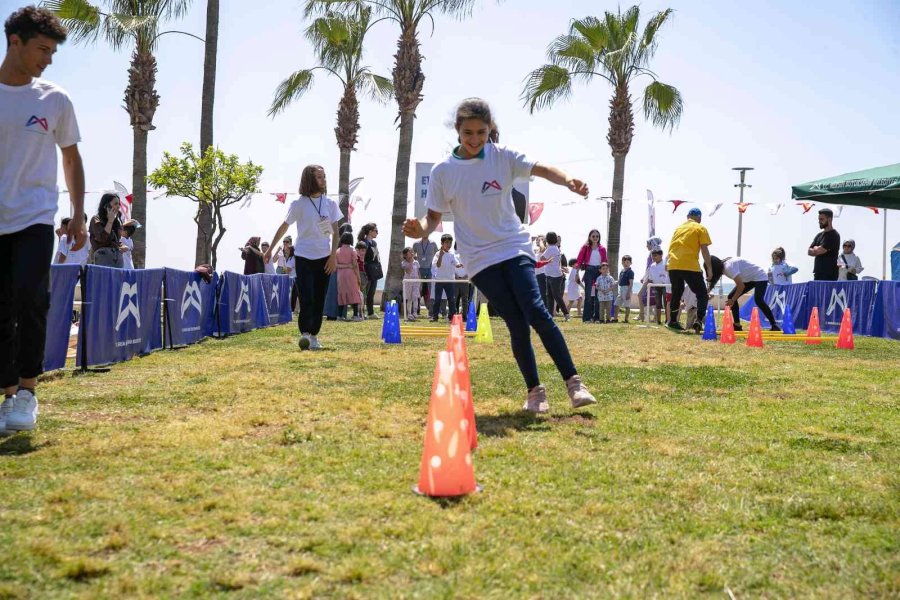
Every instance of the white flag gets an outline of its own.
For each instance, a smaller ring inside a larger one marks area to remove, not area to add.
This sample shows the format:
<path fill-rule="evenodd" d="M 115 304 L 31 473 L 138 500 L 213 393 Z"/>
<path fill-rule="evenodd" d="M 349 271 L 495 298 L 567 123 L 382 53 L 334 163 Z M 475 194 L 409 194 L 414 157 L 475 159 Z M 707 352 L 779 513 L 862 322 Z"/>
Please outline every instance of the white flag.
<path fill-rule="evenodd" d="M 770 214 L 773 215 L 777 215 L 782 207 L 784 206 L 784 203 L 770 203 L 766 205 L 771 209 Z"/>
<path fill-rule="evenodd" d="M 648 189 L 647 191 L 648 207 L 648 231 L 650 239 L 655 236 L 655 220 L 656 222 L 655 202 L 654 197 L 652 191 Z"/>
<path fill-rule="evenodd" d="M 834 217 L 836 218 L 841 216 L 842 211 L 844 207 L 843 205 L 837 205 L 835 210 L 834 213 Z"/>
<path fill-rule="evenodd" d="M 716 203 L 713 207 L 713 208 L 709 215 L 710 217 L 716 214 L 716 213 L 723 205 L 723 203 Z"/>

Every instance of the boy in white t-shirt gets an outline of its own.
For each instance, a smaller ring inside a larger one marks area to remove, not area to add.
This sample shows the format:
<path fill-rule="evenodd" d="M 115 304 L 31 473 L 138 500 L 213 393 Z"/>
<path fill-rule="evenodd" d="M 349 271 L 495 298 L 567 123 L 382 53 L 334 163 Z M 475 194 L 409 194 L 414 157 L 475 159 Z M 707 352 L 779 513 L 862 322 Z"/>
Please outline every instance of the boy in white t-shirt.
<path fill-rule="evenodd" d="M 436 280 L 456 280 L 456 268 L 459 262 L 456 255 L 452 250 L 453 238 L 449 233 L 441 236 L 441 244 L 438 251 L 433 258 L 432 267 L 432 278 Z M 431 322 L 438 322 L 441 297 L 446 295 L 449 317 L 450 321 L 456 313 L 456 284 L 443 281 L 435 282 L 435 291 L 432 303 Z"/>
<path fill-rule="evenodd" d="M 0 433 L 35 429 L 38 410 L 35 388 L 38 375 L 42 374 L 49 298 L 49 273 L 54 250 L 54 226 L 58 200 L 57 175 L 57 147 L 61 148 L 65 178 L 74 212 L 65 234 L 79 247 L 85 244 L 84 209 L 84 172 L 77 146 L 80 137 L 72 103 L 65 91 L 49 81 L 38 79 L 50 63 L 58 45 L 66 40 L 67 30 L 50 10 L 29 6 L 15 11 L 5 22 L 7 50 L 0 69 L 0 143 L 3 147 L 0 160 L 0 256 L 4 256 L 0 270 L 0 383 L 4 389 L 4 399 L 0 407 Z"/>
<path fill-rule="evenodd" d="M 652 261 L 642 282 L 644 284 L 669 284 L 669 279 L 665 264 L 662 259 L 663 255 L 662 249 L 654 249 L 651 253 L 651 257 Z M 660 307 L 665 305 L 666 309 L 666 315 L 668 321 L 668 303 L 665 303 L 665 288 L 660 286 L 658 287 L 654 286 L 652 294 L 655 299 L 655 312 L 657 324 L 661 324 L 661 312 Z M 647 306 L 647 319 L 649 322 L 651 307 Z"/>

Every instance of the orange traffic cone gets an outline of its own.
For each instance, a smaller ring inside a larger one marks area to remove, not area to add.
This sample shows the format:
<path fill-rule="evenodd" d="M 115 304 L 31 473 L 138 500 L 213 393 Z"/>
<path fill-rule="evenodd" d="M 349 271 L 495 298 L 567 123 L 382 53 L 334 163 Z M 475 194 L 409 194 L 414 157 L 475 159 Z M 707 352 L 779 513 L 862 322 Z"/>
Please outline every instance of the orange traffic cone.
<path fill-rule="evenodd" d="M 814 306 L 812 309 L 809 322 L 807 329 L 807 335 L 805 343 L 808 344 L 821 344 L 821 330 L 819 324 L 817 307 Z"/>
<path fill-rule="evenodd" d="M 726 307 L 723 318 L 722 332 L 720 338 L 720 342 L 724 344 L 734 344 L 736 340 L 734 329 L 734 325 L 732 313 L 730 307 Z"/>
<path fill-rule="evenodd" d="M 452 354 L 442 350 L 438 355 L 436 370 L 425 433 L 425 440 L 420 469 L 419 483 L 414 492 L 433 497 L 449 497 L 465 495 L 476 491 L 472 457 L 468 442 L 468 427 L 460 400 L 458 380 Z"/>
<path fill-rule="evenodd" d="M 749 331 L 746 342 L 746 347 L 755 347 L 762 348 L 763 346 L 759 316 L 758 308 L 754 307 L 751 314 L 751 319 Z"/>
<path fill-rule="evenodd" d="M 453 356 L 460 392 L 460 402 L 462 403 L 464 416 L 468 424 L 468 436 L 471 450 L 475 450 L 477 446 L 477 434 L 473 399 L 471 387 L 471 376 L 468 364 L 466 342 L 461 322 L 452 327 L 448 343 L 448 350 Z"/>
<path fill-rule="evenodd" d="M 845 308 L 839 332 L 838 339 L 836 343 L 836 348 L 841 349 L 846 349 L 850 350 L 854 349 L 853 331 L 851 313 L 849 308 Z"/>

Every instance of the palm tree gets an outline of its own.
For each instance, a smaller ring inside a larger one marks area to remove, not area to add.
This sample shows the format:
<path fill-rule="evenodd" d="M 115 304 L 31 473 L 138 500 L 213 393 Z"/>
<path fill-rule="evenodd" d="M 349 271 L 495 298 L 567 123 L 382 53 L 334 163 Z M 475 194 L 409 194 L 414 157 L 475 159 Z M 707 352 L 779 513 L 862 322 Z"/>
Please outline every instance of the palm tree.
<path fill-rule="evenodd" d="M 393 85 L 389 79 L 372 73 L 369 67 L 362 63 L 364 39 L 371 26 L 371 8 L 358 4 L 354 10 L 346 13 L 329 12 L 313 21 L 306 31 L 306 36 L 314 48 L 319 65 L 310 69 L 302 69 L 293 73 L 278 86 L 268 114 L 273 117 L 284 110 L 290 103 L 304 95 L 312 87 L 315 70 L 323 70 L 339 79 L 344 87 L 337 111 L 337 126 L 334 130 L 340 154 L 339 183 L 339 201 L 343 219 L 347 218 L 349 201 L 350 158 L 358 140 L 358 133 L 360 128 L 358 91 L 366 92 L 376 101 L 387 102 L 393 94 Z"/>
<path fill-rule="evenodd" d="M 657 49 L 657 32 L 674 12 L 670 9 L 653 14 L 641 34 L 638 30 L 639 8 L 634 5 L 624 13 L 605 12 L 604 18 L 589 17 L 571 22 L 569 34 L 559 36 L 549 47 L 547 52 L 549 63 L 533 71 L 527 78 L 522 97 L 531 112 L 552 106 L 557 100 L 571 96 L 573 80 L 588 82 L 597 77 L 609 82 L 614 91 L 610 104 L 608 140 L 614 160 L 612 196 L 614 200 L 610 214 L 608 248 L 611 271 L 615 272 L 618 264 L 625 166 L 625 159 L 630 149 L 633 137 L 634 121 L 630 88 L 632 81 L 644 75 L 652 80 L 643 90 L 642 105 L 645 118 L 655 126 L 671 130 L 680 120 L 683 110 L 681 93 L 672 86 L 658 81 L 657 76 L 648 66 Z"/>
<path fill-rule="evenodd" d="M 134 236 L 133 260 L 137 269 L 145 265 L 147 221 L 146 209 L 147 141 L 149 131 L 154 130 L 153 119 L 160 100 L 155 88 L 157 66 L 154 52 L 160 36 L 171 32 L 158 30 L 165 20 L 181 18 L 186 12 L 191 0 L 104 0 L 105 11 L 86 0 L 46 0 L 43 4 L 58 15 L 76 41 L 93 42 L 101 36 L 115 51 L 130 47 L 132 51 L 128 83 L 124 98 L 125 106 L 133 132 L 132 216 L 144 225 Z"/>
<path fill-rule="evenodd" d="M 219 0 L 207 0 L 205 47 L 201 108 L 200 147 L 201 154 L 205 153 L 214 143 L 213 117 L 214 111 L 215 89 L 219 16 Z M 203 203 L 198 207 L 197 220 L 197 233 L 195 253 L 195 265 L 210 263 L 211 259 L 213 231 L 213 213 L 212 206 L 208 203 Z"/>
<path fill-rule="evenodd" d="M 434 15 L 441 13 L 462 18 L 470 15 L 476 0 L 307 0 L 307 14 L 313 14 L 331 7 L 352 6 L 363 4 L 372 8 L 379 18 L 395 22 L 400 29 L 394 68 L 392 72 L 394 95 L 398 105 L 399 141 L 395 175 L 391 230 L 390 257 L 399 256 L 405 244 L 402 225 L 407 217 L 407 208 L 412 140 L 415 112 L 421 100 L 425 77 L 421 67 L 423 58 L 419 51 L 418 28 L 422 21 L 433 23 Z M 390 260 L 382 300 L 400 297 L 402 281 L 402 270 L 399 260 Z"/>

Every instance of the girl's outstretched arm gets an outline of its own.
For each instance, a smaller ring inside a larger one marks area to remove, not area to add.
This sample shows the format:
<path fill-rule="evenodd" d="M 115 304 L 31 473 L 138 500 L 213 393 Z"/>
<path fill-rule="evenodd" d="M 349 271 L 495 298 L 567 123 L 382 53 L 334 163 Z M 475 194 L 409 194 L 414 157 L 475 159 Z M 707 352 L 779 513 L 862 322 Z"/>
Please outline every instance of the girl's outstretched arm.
<path fill-rule="evenodd" d="M 420 239 L 434 232 L 442 220 L 442 214 L 429 209 L 425 217 L 421 219 L 407 219 L 404 223 L 402 228 L 404 235 L 411 238 Z"/>
<path fill-rule="evenodd" d="M 534 176 L 543 178 L 555 184 L 567 187 L 569 190 L 584 197 L 588 197 L 589 191 L 587 183 L 579 179 L 573 178 L 557 167 L 536 163 L 532 169 L 531 174 Z"/>

